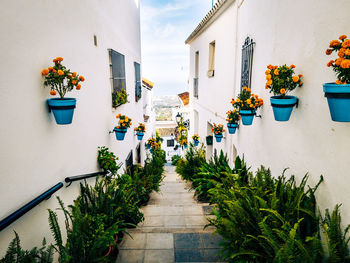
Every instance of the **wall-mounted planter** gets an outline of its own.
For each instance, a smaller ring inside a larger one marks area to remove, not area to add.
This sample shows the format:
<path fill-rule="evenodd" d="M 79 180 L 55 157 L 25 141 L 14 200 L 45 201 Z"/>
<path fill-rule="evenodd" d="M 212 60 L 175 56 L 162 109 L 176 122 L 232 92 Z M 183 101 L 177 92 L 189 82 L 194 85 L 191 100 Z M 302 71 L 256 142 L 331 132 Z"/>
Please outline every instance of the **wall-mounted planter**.
<path fill-rule="evenodd" d="M 72 122 L 73 117 L 75 106 L 76 108 L 76 99 L 74 98 L 66 98 L 62 99 L 56 98 L 52 98 L 54 99 L 48 99 L 47 101 L 49 108 L 53 113 L 57 124 L 61 125 L 65 125 L 73 123 Z"/>
<path fill-rule="evenodd" d="M 227 127 L 228 127 L 229 134 L 235 134 L 236 132 L 236 130 L 238 126 L 238 124 L 235 124 L 227 123 Z"/>
<path fill-rule="evenodd" d="M 213 145 L 213 136 L 210 135 L 206 137 L 206 143 L 208 146 Z"/>
<path fill-rule="evenodd" d="M 221 134 L 215 134 L 215 136 L 216 142 L 220 143 L 222 141 L 223 135 Z"/>
<path fill-rule="evenodd" d="M 194 145 L 197 146 L 199 145 L 199 141 L 194 141 Z"/>
<path fill-rule="evenodd" d="M 323 84 L 323 89 L 325 93 L 325 97 L 327 98 L 329 108 L 332 120 L 336 122 L 350 122 L 350 84 L 342 84 L 328 83 Z"/>
<path fill-rule="evenodd" d="M 184 149 L 187 149 L 187 144 L 183 145 L 184 147 Z"/>
<path fill-rule="evenodd" d="M 271 106 L 272 106 L 275 120 L 278 121 L 284 122 L 289 120 L 294 107 L 298 102 L 298 98 L 294 96 L 273 96 L 270 98 Z"/>
<path fill-rule="evenodd" d="M 146 148 L 149 149 L 151 149 L 151 145 L 150 144 L 146 144 Z"/>
<path fill-rule="evenodd" d="M 144 134 L 143 132 L 137 132 L 136 134 L 137 136 L 137 138 L 140 142 L 143 138 Z"/>
<path fill-rule="evenodd" d="M 239 113 L 241 117 L 243 125 L 251 125 L 253 121 L 254 117 L 256 113 L 256 111 L 254 110 L 240 110 Z"/>
<path fill-rule="evenodd" d="M 127 132 L 127 129 L 120 129 L 114 128 L 114 130 L 112 131 L 114 131 L 116 135 L 116 139 L 120 141 L 124 140 L 126 132 Z"/>

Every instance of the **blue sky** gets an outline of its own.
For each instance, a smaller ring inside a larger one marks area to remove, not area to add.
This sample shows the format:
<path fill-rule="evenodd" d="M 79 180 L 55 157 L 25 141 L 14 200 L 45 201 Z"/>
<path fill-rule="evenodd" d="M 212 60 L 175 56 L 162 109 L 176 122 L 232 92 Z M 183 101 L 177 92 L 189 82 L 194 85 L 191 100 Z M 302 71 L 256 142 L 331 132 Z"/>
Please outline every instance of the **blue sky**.
<path fill-rule="evenodd" d="M 212 0 L 141 0 L 141 24 L 142 46 L 142 76 L 155 83 L 154 94 L 157 96 L 177 94 L 187 90 L 188 69 L 189 59 L 189 47 L 183 43 L 186 39 L 199 23 L 206 14 L 211 8 Z"/>

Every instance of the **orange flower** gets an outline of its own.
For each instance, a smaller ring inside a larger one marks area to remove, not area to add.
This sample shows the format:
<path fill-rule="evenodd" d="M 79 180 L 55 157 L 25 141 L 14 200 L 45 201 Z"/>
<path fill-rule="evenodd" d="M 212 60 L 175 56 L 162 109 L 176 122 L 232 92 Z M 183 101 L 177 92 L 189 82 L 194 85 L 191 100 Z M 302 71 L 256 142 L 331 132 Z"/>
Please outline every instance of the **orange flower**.
<path fill-rule="evenodd" d="M 335 84 L 342 84 L 342 81 L 341 80 L 337 80 L 336 79 Z"/>
<path fill-rule="evenodd" d="M 83 76 L 79 76 L 79 80 L 83 82 L 85 79 Z"/>
<path fill-rule="evenodd" d="M 76 80 L 72 80 L 72 84 L 75 85 L 77 84 L 77 81 Z"/>
<path fill-rule="evenodd" d="M 342 43 L 342 47 L 345 48 L 346 48 L 350 47 L 350 39 L 347 40 L 346 40 Z"/>
<path fill-rule="evenodd" d="M 341 40 L 343 40 L 347 38 L 347 36 L 346 35 L 342 35 L 338 38 Z"/>
<path fill-rule="evenodd" d="M 303 84 L 303 82 L 301 80 L 299 83 L 299 86 L 302 86 Z"/>
<path fill-rule="evenodd" d="M 332 49 L 327 49 L 326 51 L 326 55 L 331 55 L 333 51 Z"/>
<path fill-rule="evenodd" d="M 43 69 L 41 72 L 42 75 L 44 76 L 48 75 L 49 71 L 48 69 Z"/>
<path fill-rule="evenodd" d="M 56 91 L 55 90 L 51 90 L 50 93 L 50 95 L 54 96 L 55 94 L 56 96 Z"/>
<path fill-rule="evenodd" d="M 271 79 L 267 81 L 266 85 L 268 85 L 268 86 L 272 85 L 272 80 Z"/>
<path fill-rule="evenodd" d="M 329 47 L 335 47 L 340 45 L 340 42 L 337 40 L 332 40 L 330 43 Z"/>
<path fill-rule="evenodd" d="M 342 61 L 343 61 L 343 58 L 338 58 L 337 60 L 336 58 L 335 64 L 338 66 L 340 66 Z"/>
<path fill-rule="evenodd" d="M 275 75 L 279 75 L 279 70 L 277 69 L 275 69 L 274 72 Z"/>
<path fill-rule="evenodd" d="M 292 80 L 293 78 L 293 82 L 295 82 L 295 83 L 299 81 L 299 77 L 297 76 L 293 76 Z"/>
<path fill-rule="evenodd" d="M 295 68 L 295 65 L 293 64 L 289 67 L 294 68 Z"/>
<path fill-rule="evenodd" d="M 303 77 L 303 75 L 301 74 L 297 75 L 300 77 Z"/>
<path fill-rule="evenodd" d="M 56 58 L 54 59 L 53 60 L 54 63 L 58 62 Z"/>
<path fill-rule="evenodd" d="M 267 75 L 271 74 L 270 73 L 270 70 L 266 70 L 265 73 Z"/>
<path fill-rule="evenodd" d="M 57 72 L 60 76 L 64 75 L 64 72 L 62 70 L 58 70 L 58 72 Z"/>
<path fill-rule="evenodd" d="M 81 84 L 78 84 L 76 87 L 77 90 L 80 90 L 81 88 Z"/>
<path fill-rule="evenodd" d="M 249 88 L 246 90 L 249 92 L 251 92 L 251 89 Z"/>
<path fill-rule="evenodd" d="M 119 114 L 115 117 L 118 118 L 122 117 L 121 116 L 121 114 Z"/>
<path fill-rule="evenodd" d="M 335 60 L 332 60 L 327 63 L 327 67 L 329 67 L 333 65 L 334 61 Z"/>
<path fill-rule="evenodd" d="M 280 93 L 283 94 L 287 93 L 286 92 L 286 91 L 283 87 L 281 90 L 280 88 Z"/>
<path fill-rule="evenodd" d="M 58 72 L 54 69 L 52 69 L 52 72 L 54 73 Z"/>
<path fill-rule="evenodd" d="M 74 71 L 72 74 L 73 77 L 76 77 L 77 75 L 76 71 L 75 73 Z"/>
<path fill-rule="evenodd" d="M 270 75 L 272 74 L 268 74 L 266 77 L 266 80 L 270 80 L 272 76 Z"/>
<path fill-rule="evenodd" d="M 338 53 L 338 56 L 342 58 L 344 57 L 345 53 L 345 48 L 341 48 Z"/>
<path fill-rule="evenodd" d="M 346 69 L 350 68 L 350 60 L 346 59 L 344 59 L 341 63 L 341 65 L 340 66 L 345 69 Z"/>
<path fill-rule="evenodd" d="M 53 71 L 53 67 L 49 67 L 48 69 L 49 71 Z"/>
<path fill-rule="evenodd" d="M 267 85 L 265 85 L 265 89 L 269 89 L 269 86 Z"/>
<path fill-rule="evenodd" d="M 270 64 L 266 67 L 271 70 L 273 69 L 273 66 Z"/>
<path fill-rule="evenodd" d="M 350 56 L 350 49 L 345 49 L 345 55 Z"/>
<path fill-rule="evenodd" d="M 62 57 L 57 57 L 56 60 L 60 62 L 64 60 L 63 59 Z"/>

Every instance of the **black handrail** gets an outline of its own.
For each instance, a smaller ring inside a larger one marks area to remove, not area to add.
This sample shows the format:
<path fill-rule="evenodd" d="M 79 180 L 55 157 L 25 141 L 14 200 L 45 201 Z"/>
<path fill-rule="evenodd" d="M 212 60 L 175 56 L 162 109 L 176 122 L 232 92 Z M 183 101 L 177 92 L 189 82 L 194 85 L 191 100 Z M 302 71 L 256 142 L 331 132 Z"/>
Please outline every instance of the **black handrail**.
<path fill-rule="evenodd" d="M 67 187 L 71 185 L 72 182 L 85 179 L 98 176 L 98 175 L 102 175 L 104 176 L 108 174 L 108 172 L 104 171 L 100 171 L 102 172 L 97 172 L 88 174 L 80 175 L 76 176 L 68 177 L 65 178 L 65 182 L 68 183 Z"/>
<path fill-rule="evenodd" d="M 52 195 L 54 193 L 64 186 L 62 182 L 60 182 L 46 191 L 42 194 L 31 201 L 19 209 L 8 216 L 4 219 L 0 221 L 0 231 L 1 231 L 12 223 L 19 218 L 25 214 L 43 201 L 49 199 Z"/>

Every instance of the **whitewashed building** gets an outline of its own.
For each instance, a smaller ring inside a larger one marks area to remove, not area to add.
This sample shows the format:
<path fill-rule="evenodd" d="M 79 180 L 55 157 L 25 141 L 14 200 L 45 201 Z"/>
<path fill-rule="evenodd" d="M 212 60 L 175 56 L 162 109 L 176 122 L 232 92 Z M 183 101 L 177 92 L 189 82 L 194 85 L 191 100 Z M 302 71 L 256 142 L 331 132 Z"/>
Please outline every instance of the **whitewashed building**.
<path fill-rule="evenodd" d="M 346 0 L 333 1 L 303 0 L 288 1 L 272 0 L 265 1 L 257 0 L 219 0 L 185 42 L 190 46 L 190 72 L 189 72 L 192 113 L 191 121 L 192 127 L 191 132 L 200 134 L 201 141 L 205 141 L 205 137 L 211 134 L 212 123 L 226 124 L 226 112 L 232 108 L 230 102 L 241 90 L 242 56 L 242 48 L 247 38 L 254 43 L 252 66 L 249 71 L 251 91 L 263 98 L 265 103 L 258 113 L 263 117 L 255 118 L 252 126 L 241 126 L 234 136 L 226 132 L 221 143 L 214 142 L 212 146 L 207 146 L 208 158 L 216 151 L 224 150 L 232 162 L 237 155 L 244 155 L 245 159 L 254 170 L 262 164 L 271 168 L 274 175 L 279 175 L 285 167 L 290 167 L 289 172 L 300 178 L 309 172 L 311 185 L 318 181 L 321 174 L 326 178 L 318 192 L 318 201 L 322 208 L 333 207 L 337 203 L 342 203 L 342 214 L 345 222 L 350 223 L 350 204 L 348 200 L 348 179 L 350 167 L 348 160 L 350 145 L 350 124 L 331 121 L 327 102 L 324 96 L 322 84 L 336 81 L 335 73 L 325 66 L 330 58 L 324 55 L 330 41 L 343 34 L 350 35 L 349 27 L 350 19 L 348 12 L 350 8 L 350 2 Z M 304 75 L 304 86 L 291 93 L 299 98 L 299 107 L 294 109 L 291 118 L 288 122 L 275 122 L 269 99 L 271 95 L 265 88 L 265 72 L 267 64 L 280 65 L 296 65 L 295 73 Z"/>
<path fill-rule="evenodd" d="M 145 157 L 144 140 L 154 132 L 154 121 L 152 115 L 151 91 L 141 88 L 141 76 L 140 13 L 139 0 L 134 0 L 76 1 L 29 1 L 4 1 L 0 13 L 0 30 L 1 34 L 0 49 L 1 94 L 0 99 L 0 120 L 2 124 L 0 130 L 0 221 L 18 209 L 67 177 L 95 172 L 99 170 L 97 162 L 97 146 L 108 146 L 125 166 L 125 162 L 143 163 Z M 62 64 L 86 77 L 79 92 L 75 90 L 66 96 L 78 98 L 72 125 L 57 125 L 45 102 L 50 97 L 48 88 L 44 88 L 41 70 L 52 65 L 52 59 L 58 56 L 63 57 Z M 57 199 L 51 198 L 37 206 L 8 226 L 0 231 L 0 258 L 4 254 L 9 243 L 14 236 L 13 229 L 19 233 L 24 249 L 39 245 L 44 236 L 51 242 L 51 234 L 49 230 L 47 208 L 54 209 L 58 207 Z M 117 141 L 114 134 L 110 133 L 117 123 L 116 115 L 120 113 L 132 117 L 133 124 L 127 133 L 124 141 Z M 79 182 L 75 182 L 69 187 L 64 187 L 55 193 L 68 205 L 77 197 Z M 127 90 L 129 103 L 112 108 L 112 92 L 119 88 Z M 147 133 L 143 141 L 138 141 L 132 129 L 146 120 Z"/>

